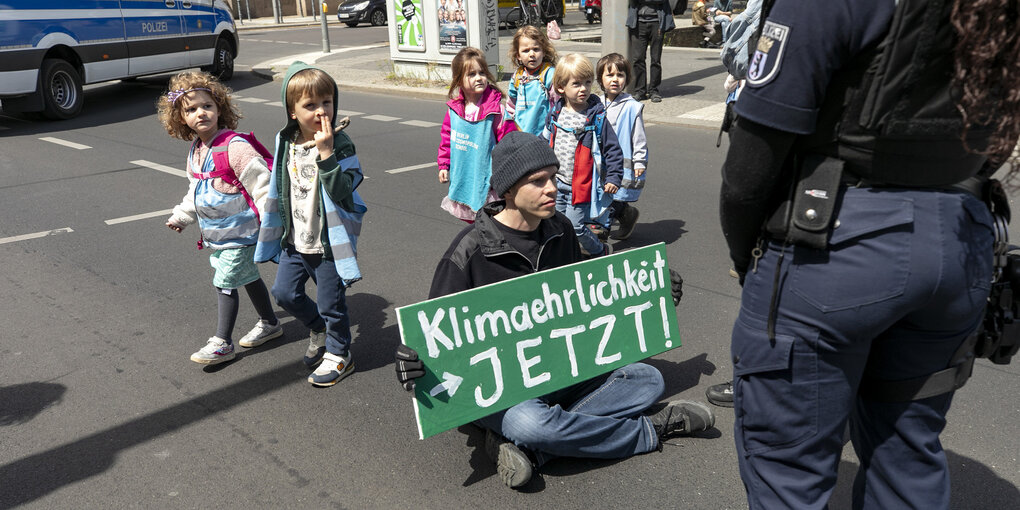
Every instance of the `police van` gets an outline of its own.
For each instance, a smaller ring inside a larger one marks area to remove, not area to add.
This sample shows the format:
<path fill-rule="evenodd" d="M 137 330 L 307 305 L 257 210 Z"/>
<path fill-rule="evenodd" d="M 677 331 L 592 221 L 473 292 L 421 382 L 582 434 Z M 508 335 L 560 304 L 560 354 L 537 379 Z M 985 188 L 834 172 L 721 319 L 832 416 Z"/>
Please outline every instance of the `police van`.
<path fill-rule="evenodd" d="M 51 119 L 65 119 L 77 116 L 83 105 L 82 85 L 86 84 L 199 67 L 225 80 L 231 78 L 238 45 L 236 27 L 227 5 L 220 0 L 0 0 L 0 105 L 4 111 L 40 111 Z"/>

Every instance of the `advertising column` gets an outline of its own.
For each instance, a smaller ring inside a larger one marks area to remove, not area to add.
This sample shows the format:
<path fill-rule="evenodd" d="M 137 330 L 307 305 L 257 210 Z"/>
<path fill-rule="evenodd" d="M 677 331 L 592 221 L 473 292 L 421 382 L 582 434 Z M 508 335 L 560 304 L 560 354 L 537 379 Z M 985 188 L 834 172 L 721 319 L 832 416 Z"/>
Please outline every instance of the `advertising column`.
<path fill-rule="evenodd" d="M 454 55 L 466 46 L 482 48 L 494 74 L 499 61 L 498 46 L 498 15 L 497 0 L 391 0 L 391 21 L 389 28 L 391 54 L 395 75 L 447 82 L 450 78 L 450 64 Z"/>

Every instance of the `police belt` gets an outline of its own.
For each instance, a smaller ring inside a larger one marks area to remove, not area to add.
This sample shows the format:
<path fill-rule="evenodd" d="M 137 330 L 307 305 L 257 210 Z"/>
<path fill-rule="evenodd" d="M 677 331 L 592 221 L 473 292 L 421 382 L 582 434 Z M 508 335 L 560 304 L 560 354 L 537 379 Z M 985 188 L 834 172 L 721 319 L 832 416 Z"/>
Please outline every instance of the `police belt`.
<path fill-rule="evenodd" d="M 817 249 L 826 249 L 841 197 L 841 191 L 848 187 L 866 188 L 915 189 L 938 191 L 965 192 L 985 201 L 985 190 L 988 177 L 972 176 L 953 184 L 925 186 L 921 185 L 907 186 L 883 183 L 864 179 L 845 171 L 845 162 L 837 158 L 811 153 L 797 155 L 797 181 L 791 189 L 789 197 L 775 210 L 766 223 L 765 230 L 767 237 L 794 245 Z"/>

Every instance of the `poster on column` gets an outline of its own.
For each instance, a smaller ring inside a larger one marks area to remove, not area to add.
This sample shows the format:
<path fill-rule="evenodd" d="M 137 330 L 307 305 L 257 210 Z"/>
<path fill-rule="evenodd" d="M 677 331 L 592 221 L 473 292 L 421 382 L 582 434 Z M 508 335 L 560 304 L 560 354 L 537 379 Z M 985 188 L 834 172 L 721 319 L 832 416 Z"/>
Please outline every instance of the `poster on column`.
<path fill-rule="evenodd" d="M 396 25 L 398 48 L 410 51 L 425 51 L 424 26 L 423 17 L 422 0 L 392 0 L 394 9 L 394 18 Z"/>
<path fill-rule="evenodd" d="M 438 0 L 439 50 L 443 53 L 456 53 L 467 46 L 467 4 L 462 0 Z"/>
<path fill-rule="evenodd" d="M 418 351 L 426 373 L 417 381 L 413 401 L 421 440 L 520 403 L 680 346 L 664 243 L 654 245 L 536 273 L 407 306 L 396 309 L 402 342 Z"/>

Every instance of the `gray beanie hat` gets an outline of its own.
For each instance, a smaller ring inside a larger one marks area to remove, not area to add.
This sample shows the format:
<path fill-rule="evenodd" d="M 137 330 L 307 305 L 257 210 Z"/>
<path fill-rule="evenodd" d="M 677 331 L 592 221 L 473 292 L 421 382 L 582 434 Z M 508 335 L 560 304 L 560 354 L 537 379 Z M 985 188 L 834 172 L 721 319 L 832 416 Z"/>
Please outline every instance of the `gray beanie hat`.
<path fill-rule="evenodd" d="M 548 141 L 532 134 L 519 131 L 512 131 L 504 136 L 496 145 L 491 154 L 492 158 L 492 165 L 491 188 L 500 198 L 521 178 L 533 172 L 549 166 L 555 166 L 559 169 L 559 162 Z"/>

